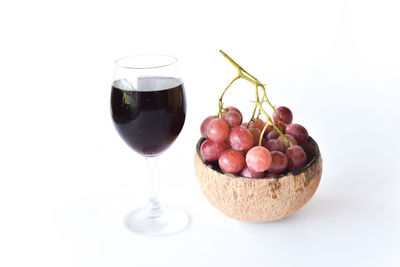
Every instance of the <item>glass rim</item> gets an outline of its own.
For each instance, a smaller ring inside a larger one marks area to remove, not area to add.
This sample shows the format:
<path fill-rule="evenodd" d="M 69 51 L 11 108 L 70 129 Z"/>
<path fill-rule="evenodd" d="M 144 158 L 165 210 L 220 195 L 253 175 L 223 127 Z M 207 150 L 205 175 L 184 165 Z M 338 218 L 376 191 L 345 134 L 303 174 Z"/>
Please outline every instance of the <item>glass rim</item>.
<path fill-rule="evenodd" d="M 177 58 L 173 56 L 164 54 L 134 54 L 136 55 L 131 55 L 119 58 L 113 63 L 118 67 L 126 69 L 138 70 L 149 69 L 161 68 L 165 67 L 170 66 L 178 62 Z M 166 59 L 170 59 L 170 62 L 166 63 L 155 64 L 151 64 L 148 66 L 138 66 L 122 64 L 123 60 L 132 60 L 135 58 L 140 58 L 143 57 L 157 57 Z"/>

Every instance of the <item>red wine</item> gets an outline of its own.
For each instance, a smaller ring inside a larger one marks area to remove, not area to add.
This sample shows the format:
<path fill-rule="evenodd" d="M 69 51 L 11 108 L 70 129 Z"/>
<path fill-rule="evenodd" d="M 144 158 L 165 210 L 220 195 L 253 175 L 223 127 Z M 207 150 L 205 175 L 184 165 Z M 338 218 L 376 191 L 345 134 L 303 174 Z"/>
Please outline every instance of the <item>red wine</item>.
<path fill-rule="evenodd" d="M 113 122 L 119 134 L 128 145 L 137 152 L 143 155 L 148 156 L 159 154 L 168 148 L 174 141 L 181 131 L 183 127 L 186 115 L 186 102 L 184 88 L 182 81 L 176 78 L 164 77 L 143 77 L 138 79 L 137 88 L 133 88 L 126 80 L 117 80 L 113 82 L 111 97 L 111 109 Z"/>

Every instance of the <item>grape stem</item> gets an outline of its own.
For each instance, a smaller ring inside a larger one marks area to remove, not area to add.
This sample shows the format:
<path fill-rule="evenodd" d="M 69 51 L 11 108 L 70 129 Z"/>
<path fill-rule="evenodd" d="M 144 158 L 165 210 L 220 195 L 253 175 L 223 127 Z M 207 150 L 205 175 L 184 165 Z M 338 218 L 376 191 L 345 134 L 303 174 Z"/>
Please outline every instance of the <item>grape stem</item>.
<path fill-rule="evenodd" d="M 240 76 L 238 76 L 234 78 L 225 89 L 222 94 L 220 98 L 219 99 L 219 111 L 217 117 L 221 117 L 223 110 L 223 104 L 222 100 L 224 95 L 228 89 L 236 80 L 240 78 Z"/>
<path fill-rule="evenodd" d="M 261 113 L 266 117 L 267 121 L 261 133 L 259 141 L 259 144 L 261 147 L 263 136 L 269 124 L 278 132 L 280 136 L 279 138 L 283 138 L 286 144 L 288 143 L 292 146 L 292 143 L 282 132 L 275 124 L 271 118 L 264 109 L 262 105 L 265 101 L 270 106 L 275 114 L 277 114 L 275 107 L 271 103 L 266 93 L 266 89 L 264 84 L 260 82 L 257 78 L 248 72 L 229 56 L 221 50 L 219 50 L 222 55 L 236 68 L 238 74 L 237 75 L 224 90 L 219 100 L 219 108 L 218 117 L 221 117 L 223 110 L 223 104 L 222 100 L 224 95 L 228 89 L 234 82 L 240 78 L 246 80 L 255 85 L 255 92 L 256 100 L 252 115 L 247 126 L 248 129 L 250 122 L 255 120 L 255 115 L 258 109 L 257 119 Z M 260 87 L 263 95 L 260 102 L 259 91 Z M 280 121 L 278 116 L 276 116 L 278 125 L 283 122 Z"/>

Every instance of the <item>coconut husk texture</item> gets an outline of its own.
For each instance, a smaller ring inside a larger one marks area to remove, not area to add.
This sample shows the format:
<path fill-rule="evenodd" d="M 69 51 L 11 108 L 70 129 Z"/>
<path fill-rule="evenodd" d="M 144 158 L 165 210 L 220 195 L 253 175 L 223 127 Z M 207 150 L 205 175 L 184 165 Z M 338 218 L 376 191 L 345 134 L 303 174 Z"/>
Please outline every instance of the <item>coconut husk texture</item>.
<path fill-rule="evenodd" d="M 221 172 L 216 163 L 211 163 L 203 161 L 200 155 L 200 145 L 206 140 L 202 138 L 197 142 L 194 161 L 196 178 L 201 190 L 209 202 L 220 211 L 227 216 L 240 221 L 251 222 L 265 222 L 279 220 L 288 216 L 294 213 L 308 202 L 314 194 L 320 182 L 322 171 L 322 158 L 317 144 L 310 136 L 308 142 L 303 147 L 307 156 L 307 165 L 301 169 L 291 172 L 287 172 L 272 178 L 247 178 Z"/>

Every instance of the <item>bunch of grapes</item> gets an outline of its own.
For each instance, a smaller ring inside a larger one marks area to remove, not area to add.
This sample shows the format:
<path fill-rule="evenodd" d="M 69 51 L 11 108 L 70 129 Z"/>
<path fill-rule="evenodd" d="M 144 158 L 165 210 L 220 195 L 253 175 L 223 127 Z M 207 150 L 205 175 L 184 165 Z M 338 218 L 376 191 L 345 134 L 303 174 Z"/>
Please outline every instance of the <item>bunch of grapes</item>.
<path fill-rule="evenodd" d="M 223 172 L 235 174 L 240 174 L 241 176 L 254 178 L 273 177 L 288 170 L 293 171 L 301 168 L 305 166 L 307 162 L 307 155 L 302 147 L 308 140 L 308 133 L 306 129 L 299 124 L 293 123 L 293 114 L 289 108 L 282 106 L 275 108 L 269 101 L 263 84 L 245 70 L 228 56 L 224 52 L 220 51 L 238 70 L 238 75 L 228 86 L 223 92 L 219 102 L 219 111 L 217 115 L 207 117 L 202 123 L 200 129 L 202 137 L 206 138 L 199 149 L 203 160 L 210 162 L 217 162 L 219 167 Z M 232 106 L 224 108 L 222 101 L 223 96 L 232 83 L 240 78 L 242 78 L 252 83 L 256 86 L 256 104 L 252 115 L 248 123 L 242 123 L 243 117 L 240 110 Z M 272 119 L 267 113 L 261 105 L 266 102 L 273 108 Z M 263 93 L 262 99 L 259 96 L 259 88 Z M 262 113 L 267 121 L 263 121 L 260 117 Z M 255 115 L 258 109 L 258 116 Z"/>
<path fill-rule="evenodd" d="M 200 152 L 203 159 L 210 162 L 217 162 L 222 171 L 247 177 L 260 178 L 274 176 L 287 170 L 291 171 L 299 169 L 306 165 L 307 159 L 306 154 L 301 146 L 308 141 L 308 133 L 306 129 L 299 124 L 292 123 L 292 113 L 289 108 L 282 106 L 277 108 L 273 116 L 274 123 L 284 135 L 284 137 L 268 123 L 259 118 L 252 120 L 248 123 L 242 123 L 242 114 L 236 107 L 229 107 L 225 108 L 220 118 L 216 116 L 209 116 L 202 123 L 200 128 L 202 136 L 207 139 L 201 144 Z M 263 136 L 260 135 L 264 129 Z M 261 138 L 261 145 L 258 144 Z"/>

